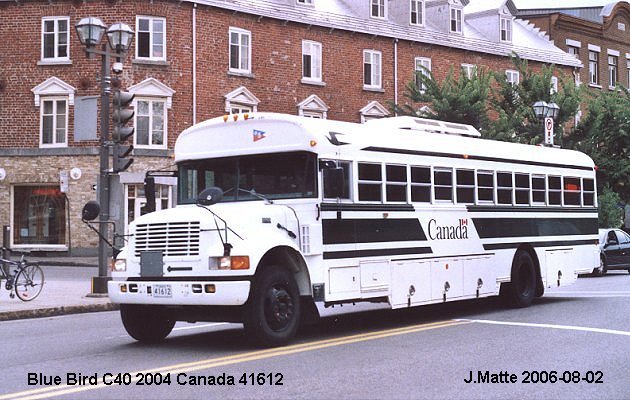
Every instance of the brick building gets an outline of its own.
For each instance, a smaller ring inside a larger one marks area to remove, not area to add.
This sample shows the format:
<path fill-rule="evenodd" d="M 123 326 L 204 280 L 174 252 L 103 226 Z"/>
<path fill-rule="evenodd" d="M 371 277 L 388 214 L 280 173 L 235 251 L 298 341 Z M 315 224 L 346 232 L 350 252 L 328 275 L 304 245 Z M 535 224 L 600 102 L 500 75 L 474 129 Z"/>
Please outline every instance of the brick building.
<path fill-rule="evenodd" d="M 576 57 L 583 63 L 584 67 L 580 72 L 579 81 L 594 89 L 603 90 L 614 90 L 617 84 L 630 89 L 630 3 L 626 0 L 595 6 L 579 6 L 561 7 L 555 4 L 541 7 L 524 1 L 516 15 L 520 18 L 527 19 L 549 35 L 556 45 Z"/>
<path fill-rule="evenodd" d="M 228 113 L 251 111 L 270 111 L 358 122 L 391 115 L 389 104 L 402 101 L 405 86 L 424 65 L 440 80 L 452 67 L 459 73 L 474 73 L 476 66 L 505 72 L 514 83 L 519 81 L 509 57 L 514 51 L 536 68 L 544 64 L 556 64 L 559 73 L 570 74 L 583 63 L 554 45 L 531 24 L 515 17 L 516 10 L 511 0 L 348 0 L 226 0 L 168 1 L 62 0 L 25 2 L 0 0 L 0 225 L 9 226 L 11 246 L 50 251 L 95 252 L 97 236 L 83 225 L 80 218 L 82 204 L 97 197 L 94 189 L 98 175 L 98 106 L 100 60 L 87 59 L 73 27 L 84 16 L 100 17 L 107 25 L 123 21 L 135 30 L 135 39 L 120 76 L 122 87 L 135 94 L 134 164 L 126 171 L 111 176 L 111 219 L 116 221 L 118 231 L 139 214 L 144 197 L 142 183 L 146 170 L 173 169 L 172 148 L 179 132 L 194 123 Z M 159 209 L 176 203 L 176 186 L 172 178 L 161 178 L 156 189 Z M 60 190 L 60 178 L 68 185 L 64 193 Z"/>

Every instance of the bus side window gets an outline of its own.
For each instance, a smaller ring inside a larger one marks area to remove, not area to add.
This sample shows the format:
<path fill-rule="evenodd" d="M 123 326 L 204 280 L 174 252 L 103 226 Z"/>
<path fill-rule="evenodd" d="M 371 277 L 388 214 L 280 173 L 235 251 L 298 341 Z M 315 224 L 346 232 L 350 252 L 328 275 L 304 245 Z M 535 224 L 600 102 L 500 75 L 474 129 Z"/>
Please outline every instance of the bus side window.
<path fill-rule="evenodd" d="M 532 204 L 539 205 L 545 205 L 545 194 L 546 190 L 545 181 L 545 176 L 538 176 L 532 175 Z"/>
<path fill-rule="evenodd" d="M 563 192 L 564 202 L 565 205 L 581 205 L 581 189 L 580 178 L 570 177 L 564 177 L 564 188 Z"/>
<path fill-rule="evenodd" d="M 381 189 L 382 185 L 382 171 L 381 164 L 369 163 L 358 163 L 358 201 L 373 201 L 380 202 L 382 197 L 382 193 Z"/>
<path fill-rule="evenodd" d="M 407 202 L 407 167 L 403 165 L 396 165 L 386 164 L 386 202 Z"/>
<path fill-rule="evenodd" d="M 483 171 L 479 170 L 477 173 L 477 198 L 478 202 L 483 203 L 489 202 L 494 203 L 494 173 L 491 171 Z"/>
<path fill-rule="evenodd" d="M 530 187 L 529 174 L 515 173 L 515 190 L 516 204 L 521 204 L 528 205 L 530 202 Z"/>
<path fill-rule="evenodd" d="M 456 185 L 457 203 L 471 204 L 474 203 L 474 190 L 475 192 L 474 183 L 474 170 L 467 170 L 457 169 L 456 172 Z"/>
<path fill-rule="evenodd" d="M 430 167 L 411 166 L 411 202 L 420 202 L 429 203 L 431 200 L 431 171 Z"/>
<path fill-rule="evenodd" d="M 549 205 L 561 205 L 561 178 L 558 176 L 548 176 Z"/>
<path fill-rule="evenodd" d="M 497 172 L 497 195 L 499 204 L 512 204 L 512 190 L 513 186 L 512 181 L 512 173 L 508 172 Z"/>
<path fill-rule="evenodd" d="M 582 187 L 583 191 L 583 206 L 595 206 L 595 197 L 594 180 L 590 179 L 584 178 Z"/>
<path fill-rule="evenodd" d="M 453 188 L 452 169 L 448 168 L 434 168 L 434 185 L 435 201 L 448 201 L 453 202 Z"/>

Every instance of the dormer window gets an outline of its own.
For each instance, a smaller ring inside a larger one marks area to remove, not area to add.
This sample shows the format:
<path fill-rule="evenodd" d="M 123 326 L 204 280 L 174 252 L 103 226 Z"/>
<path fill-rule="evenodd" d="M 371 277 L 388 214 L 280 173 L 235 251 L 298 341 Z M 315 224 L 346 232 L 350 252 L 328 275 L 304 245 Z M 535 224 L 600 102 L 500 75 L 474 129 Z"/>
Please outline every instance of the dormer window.
<path fill-rule="evenodd" d="M 450 10 L 450 31 L 454 33 L 462 33 L 462 9 L 460 8 L 451 7 Z"/>
<path fill-rule="evenodd" d="M 386 18 L 386 1 L 388 0 L 371 0 L 371 17 L 378 18 Z"/>
<path fill-rule="evenodd" d="M 501 18 L 500 21 L 500 37 L 501 41 L 506 42 L 511 42 L 512 40 L 512 20 L 509 18 Z"/>
<path fill-rule="evenodd" d="M 410 0 L 410 23 L 413 25 L 424 25 L 424 0 Z"/>
<path fill-rule="evenodd" d="M 313 4 L 313 0 L 297 0 L 297 3 L 300 4 L 312 5 Z"/>

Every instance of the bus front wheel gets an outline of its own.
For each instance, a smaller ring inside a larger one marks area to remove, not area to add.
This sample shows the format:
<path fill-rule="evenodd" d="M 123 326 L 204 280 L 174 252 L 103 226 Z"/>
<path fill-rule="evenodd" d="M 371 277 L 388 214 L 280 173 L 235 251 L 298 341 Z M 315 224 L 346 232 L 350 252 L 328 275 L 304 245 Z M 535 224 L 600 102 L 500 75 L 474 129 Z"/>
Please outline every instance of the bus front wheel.
<path fill-rule="evenodd" d="M 247 303 L 244 310 L 244 327 L 249 337 L 260 345 L 267 346 L 279 346 L 285 344 L 291 340 L 298 329 L 301 310 L 299 292 L 294 278 L 291 272 L 286 269 L 276 266 L 270 266 L 261 271 L 254 283 Z"/>
<path fill-rule="evenodd" d="M 516 254 L 512 263 L 511 276 L 511 282 L 502 284 L 501 289 L 501 295 L 508 305 L 519 308 L 530 306 L 537 292 L 537 288 L 535 264 L 529 252 L 520 250 Z"/>
<path fill-rule="evenodd" d="M 163 340 L 172 330 L 176 322 L 169 318 L 159 309 L 151 306 L 131 304 L 121 304 L 120 307 L 121 318 L 125 329 L 131 337 L 141 342 L 157 342 Z"/>

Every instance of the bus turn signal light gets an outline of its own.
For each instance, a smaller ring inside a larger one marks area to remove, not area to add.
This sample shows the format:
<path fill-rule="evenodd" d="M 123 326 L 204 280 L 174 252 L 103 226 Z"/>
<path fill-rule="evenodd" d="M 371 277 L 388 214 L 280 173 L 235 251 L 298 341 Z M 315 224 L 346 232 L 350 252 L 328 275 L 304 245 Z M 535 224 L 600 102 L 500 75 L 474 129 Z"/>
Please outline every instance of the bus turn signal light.
<path fill-rule="evenodd" d="M 249 269 L 249 256 L 225 256 L 220 258 L 219 263 L 219 269 L 226 270 L 230 269 L 233 270 L 242 270 Z"/>

